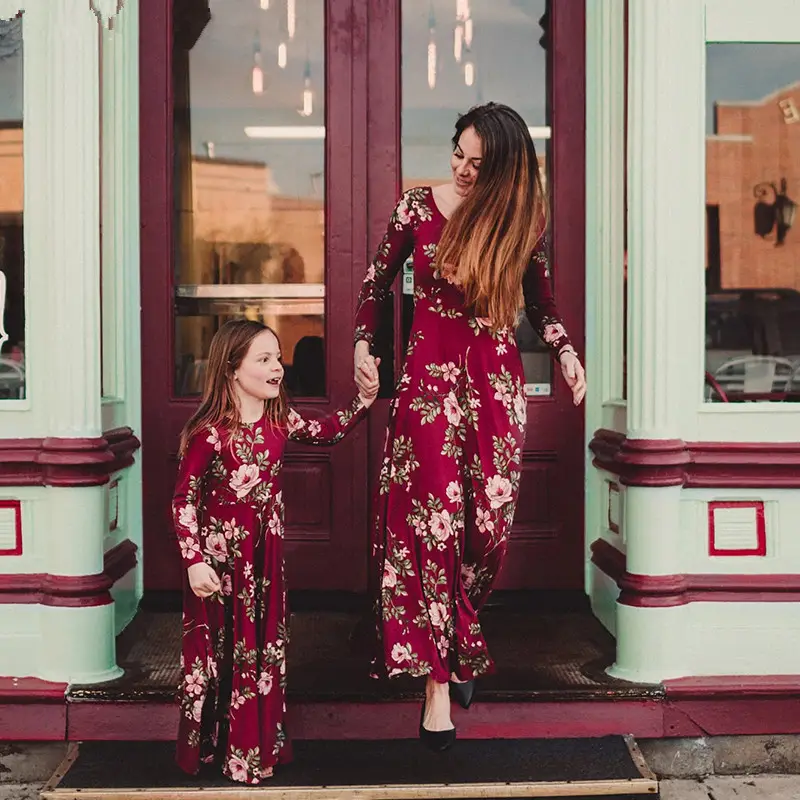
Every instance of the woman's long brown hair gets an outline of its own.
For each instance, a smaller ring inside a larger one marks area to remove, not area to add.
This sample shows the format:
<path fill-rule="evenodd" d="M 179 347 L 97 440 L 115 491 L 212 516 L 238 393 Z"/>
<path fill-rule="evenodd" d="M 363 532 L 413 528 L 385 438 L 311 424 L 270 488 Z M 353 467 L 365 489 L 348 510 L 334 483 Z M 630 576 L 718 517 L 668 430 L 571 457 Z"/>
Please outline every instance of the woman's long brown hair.
<path fill-rule="evenodd" d="M 464 293 L 467 306 L 479 317 L 488 318 L 493 328 L 513 327 L 517 321 L 522 300 L 521 293 L 522 280 L 539 238 L 546 232 L 548 212 L 535 148 L 526 124 L 517 112 L 505 105 L 489 103 L 473 108 L 459 118 L 452 141 L 455 149 L 463 132 L 472 126 L 482 143 L 482 159 L 474 186 L 444 226 L 436 252 L 436 264 Z"/>
<path fill-rule="evenodd" d="M 212 426 L 222 428 L 234 435 L 238 432 L 241 422 L 233 381 L 235 372 L 240 366 L 256 336 L 267 329 L 278 339 L 274 331 L 260 322 L 243 319 L 229 320 L 221 326 L 212 339 L 210 348 L 204 388 L 200 406 L 185 425 L 180 436 L 179 455 L 183 456 L 193 435 Z M 265 401 L 265 411 L 268 423 L 276 428 L 284 426 L 288 417 L 288 401 L 283 382 L 278 397 Z"/>

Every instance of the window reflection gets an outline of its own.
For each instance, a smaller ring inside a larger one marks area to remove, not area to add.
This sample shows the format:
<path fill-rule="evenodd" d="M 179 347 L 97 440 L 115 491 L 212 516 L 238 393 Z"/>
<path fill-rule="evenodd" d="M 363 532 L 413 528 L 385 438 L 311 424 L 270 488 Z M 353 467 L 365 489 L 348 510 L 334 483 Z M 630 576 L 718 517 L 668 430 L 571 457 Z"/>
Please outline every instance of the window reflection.
<path fill-rule="evenodd" d="M 260 320 L 275 329 L 282 342 L 287 386 L 295 396 L 321 396 L 326 394 L 324 328 L 325 280 L 324 151 L 324 6 L 322 0 L 265 4 L 226 0 L 211 0 L 210 18 L 184 3 L 175 3 L 177 32 L 173 71 L 175 92 L 175 216 L 176 220 L 175 297 L 175 393 L 182 397 L 202 391 L 209 344 L 215 330 L 229 318 L 243 317 Z"/>
<path fill-rule="evenodd" d="M 506 104 L 518 111 L 530 126 L 543 178 L 547 188 L 547 155 L 550 133 L 547 97 L 546 0 L 430 0 L 402 0 L 402 83 L 403 87 L 402 138 L 403 190 L 420 185 L 435 185 L 450 181 L 451 139 L 457 117 L 473 106 L 490 100 Z M 517 332 L 528 394 L 550 394 L 552 362 L 548 351 L 525 318 Z M 413 284 L 410 262 L 403 276 L 403 339 L 408 340 L 413 312 Z"/>
<path fill-rule="evenodd" d="M 800 397 L 800 232 L 796 224 L 796 202 L 800 201 L 800 58 L 800 45 L 724 43 L 707 45 L 707 91 L 708 113 L 707 140 L 706 265 L 706 399 L 715 402 L 758 401 L 797 401 Z"/>
<path fill-rule="evenodd" d="M 0 22 L 0 400 L 24 399 L 26 395 L 25 380 L 25 298 L 23 221 L 23 69 L 22 17 Z"/>

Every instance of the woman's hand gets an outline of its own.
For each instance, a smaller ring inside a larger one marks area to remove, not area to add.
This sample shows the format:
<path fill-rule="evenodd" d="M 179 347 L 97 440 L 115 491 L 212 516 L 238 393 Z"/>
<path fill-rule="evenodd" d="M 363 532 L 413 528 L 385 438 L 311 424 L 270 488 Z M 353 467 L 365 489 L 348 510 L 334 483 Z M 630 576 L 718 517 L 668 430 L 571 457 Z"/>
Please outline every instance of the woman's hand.
<path fill-rule="evenodd" d="M 187 572 L 191 590 L 197 597 L 204 598 L 220 591 L 221 587 L 220 579 L 214 570 L 204 562 L 199 562 L 188 567 Z"/>
<path fill-rule="evenodd" d="M 573 350 L 564 350 L 559 355 L 559 360 L 563 377 L 573 394 L 573 402 L 576 407 L 581 404 L 586 392 L 586 382 L 585 371 L 576 354 Z"/>
<path fill-rule="evenodd" d="M 381 360 L 372 356 L 369 351 L 369 343 L 363 340 L 356 343 L 354 353 L 354 379 L 360 395 L 367 406 L 374 400 L 377 395 L 380 384 L 378 369 Z"/>

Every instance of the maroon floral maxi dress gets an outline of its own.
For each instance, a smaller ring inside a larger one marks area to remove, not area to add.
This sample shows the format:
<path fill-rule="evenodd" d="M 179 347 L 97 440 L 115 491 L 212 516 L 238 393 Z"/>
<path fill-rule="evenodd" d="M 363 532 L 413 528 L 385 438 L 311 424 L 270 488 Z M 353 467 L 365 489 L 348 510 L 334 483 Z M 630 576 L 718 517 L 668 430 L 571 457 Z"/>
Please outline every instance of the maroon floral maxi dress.
<path fill-rule="evenodd" d="M 283 556 L 284 506 L 282 500 L 281 465 L 286 439 L 312 445 L 334 445 L 364 417 L 365 408 L 357 396 L 347 408 L 321 420 L 306 419 L 291 410 L 287 430 L 274 429 L 265 420 L 244 426 L 236 435 L 213 427 L 194 434 L 181 462 L 173 501 L 173 515 L 185 568 L 204 560 L 220 575 L 222 590 L 206 599 L 195 597 L 185 579 L 180 698 L 181 710 L 176 762 L 188 773 L 197 773 L 201 762 L 219 762 L 225 775 L 236 781 L 257 785 L 275 764 L 292 760 L 284 722 L 288 628 Z"/>
<path fill-rule="evenodd" d="M 436 206 L 430 186 L 406 191 L 392 214 L 388 228 L 362 286 L 354 339 L 372 341 L 385 295 L 406 259 L 413 254 L 415 297 L 413 325 L 403 370 L 393 401 L 378 489 L 378 511 L 372 549 L 379 591 L 377 600 L 378 650 L 373 666 L 374 674 L 431 676 L 445 683 L 453 670 L 462 681 L 490 672 L 494 668 L 478 621 L 478 612 L 488 596 L 503 561 L 519 490 L 526 417 L 523 369 L 513 329 L 494 331 L 466 308 L 462 292 L 434 271 L 433 258 L 446 220 Z M 555 355 L 569 343 L 551 294 L 546 241 L 541 239 L 522 283 L 526 312 L 531 324 Z"/>

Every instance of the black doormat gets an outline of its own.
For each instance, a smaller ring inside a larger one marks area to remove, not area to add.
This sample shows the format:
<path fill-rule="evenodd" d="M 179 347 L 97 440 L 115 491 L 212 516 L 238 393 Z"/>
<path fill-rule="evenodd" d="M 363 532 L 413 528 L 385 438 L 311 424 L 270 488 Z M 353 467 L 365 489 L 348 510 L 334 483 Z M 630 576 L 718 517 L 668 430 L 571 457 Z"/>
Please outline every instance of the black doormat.
<path fill-rule="evenodd" d="M 41 793 L 44 798 L 93 800 L 131 798 L 168 798 L 174 800 L 203 793 L 206 797 L 268 797 L 295 800 L 323 797 L 327 800 L 399 800 L 425 798 L 453 799 L 526 797 L 621 798 L 659 797 L 657 783 L 633 742 L 620 736 L 589 739 L 549 739 L 461 740 L 446 754 L 433 754 L 414 739 L 374 741 L 299 741 L 294 744 L 295 760 L 257 788 L 231 782 L 209 766 L 199 776 L 187 776 L 174 764 L 174 742 L 89 742 L 73 745 L 69 756 Z"/>

